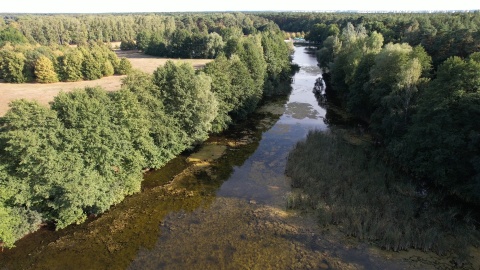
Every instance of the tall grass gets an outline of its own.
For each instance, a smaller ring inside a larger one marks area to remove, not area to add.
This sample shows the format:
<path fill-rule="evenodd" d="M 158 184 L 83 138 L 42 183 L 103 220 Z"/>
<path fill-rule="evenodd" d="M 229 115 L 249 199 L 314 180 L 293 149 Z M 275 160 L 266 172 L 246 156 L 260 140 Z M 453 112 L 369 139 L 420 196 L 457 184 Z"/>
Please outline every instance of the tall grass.
<path fill-rule="evenodd" d="M 339 226 L 346 234 L 368 242 L 372 242 L 385 249 L 396 251 L 412 248 L 444 254 L 452 252 L 464 259 L 466 255 L 466 247 L 470 244 L 478 245 L 480 237 L 470 216 L 454 206 L 442 206 L 434 191 L 426 194 L 418 191 L 418 188 L 406 178 L 385 165 L 368 146 L 354 146 L 331 133 L 311 132 L 305 141 L 298 143 L 295 149 L 289 154 L 286 172 L 292 179 L 292 187 L 302 189 L 303 195 L 293 192 L 287 200 L 287 207 L 298 209 L 308 207 L 314 208 L 318 215 L 318 222 L 322 225 L 334 224 Z"/>

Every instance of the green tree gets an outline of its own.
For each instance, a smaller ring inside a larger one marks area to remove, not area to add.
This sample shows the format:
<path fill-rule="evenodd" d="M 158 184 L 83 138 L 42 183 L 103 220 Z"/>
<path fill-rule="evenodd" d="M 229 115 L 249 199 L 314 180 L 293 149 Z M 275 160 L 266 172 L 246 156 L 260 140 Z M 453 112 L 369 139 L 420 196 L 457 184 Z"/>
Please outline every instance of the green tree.
<path fill-rule="evenodd" d="M 188 140 L 187 145 L 205 140 L 212 127 L 212 122 L 215 118 L 217 114 L 217 102 L 214 95 L 211 91 L 211 82 L 210 78 L 202 74 L 196 75 L 192 66 L 186 63 L 175 65 L 172 61 L 168 61 L 163 67 L 159 67 L 154 73 L 154 83 L 159 87 L 161 98 L 163 102 L 166 113 L 174 117 L 179 123 L 181 128 L 188 136 Z"/>
<path fill-rule="evenodd" d="M 477 120 L 480 115 L 480 63 L 473 54 L 471 58 L 464 60 L 458 57 L 451 57 L 439 66 L 436 77 L 423 92 L 418 103 L 418 111 L 414 116 L 412 126 L 404 137 L 389 145 L 389 150 L 403 162 L 418 178 L 428 179 L 440 187 L 444 187 L 446 192 L 464 200 L 478 204 L 480 200 L 480 152 L 480 126 Z"/>
<path fill-rule="evenodd" d="M 283 40 L 283 38 L 280 33 L 268 32 L 264 32 L 262 35 L 262 45 L 264 58 L 267 65 L 266 68 L 266 75 L 264 89 L 264 95 L 269 96 L 281 91 L 281 84 L 289 78 L 290 74 L 290 51 L 287 45 Z"/>
<path fill-rule="evenodd" d="M 318 43 L 322 43 L 327 37 L 332 36 L 337 36 L 340 32 L 340 30 L 336 24 L 331 24 L 327 25 L 324 23 L 317 23 L 312 26 L 307 34 L 305 35 L 305 39 L 311 41 Z"/>
<path fill-rule="evenodd" d="M 110 76 L 114 75 L 114 68 L 112 64 L 109 60 L 105 60 L 103 66 L 102 71 L 102 75 L 105 76 Z"/>
<path fill-rule="evenodd" d="M 138 49 L 144 52 L 146 52 L 147 49 L 149 45 L 151 38 L 151 32 L 149 31 L 144 30 L 137 34 L 136 41 L 136 45 Z"/>
<path fill-rule="evenodd" d="M 264 58 L 263 53 L 263 49 L 261 45 L 261 41 L 250 38 L 244 38 L 241 43 L 241 49 L 234 53 L 239 56 L 241 60 L 247 67 L 249 71 L 250 75 L 254 81 L 257 88 L 258 93 L 260 97 L 263 90 L 263 85 L 265 78 L 266 74 L 267 64 Z"/>
<path fill-rule="evenodd" d="M 170 38 L 169 50 L 170 48 L 169 56 L 172 57 L 189 58 L 191 50 L 190 51 L 191 36 L 191 32 L 190 32 L 185 29 L 177 29 L 172 35 Z"/>
<path fill-rule="evenodd" d="M 36 81 L 40 83 L 49 83 L 58 82 L 58 76 L 56 72 L 55 71 L 54 66 L 51 60 L 44 56 L 40 56 L 37 60 L 35 64 L 35 69 L 34 73 L 36 77 Z"/>
<path fill-rule="evenodd" d="M 119 62 L 118 67 L 115 71 L 115 74 L 124 75 L 128 74 L 132 70 L 132 66 L 130 62 L 127 58 L 123 57 L 122 57 Z"/>
<path fill-rule="evenodd" d="M 231 62 L 222 53 L 214 61 L 207 63 L 204 69 L 205 73 L 210 76 L 212 80 L 211 89 L 215 96 L 218 103 L 218 112 L 217 116 L 212 123 L 212 132 L 218 133 L 228 128 L 228 127 L 232 122 L 231 116 L 229 114 L 238 104 L 238 92 L 234 93 L 232 90 L 232 75 L 230 71 Z"/>
<path fill-rule="evenodd" d="M 256 108 L 262 96 L 262 94 L 257 83 L 253 79 L 247 66 L 238 56 L 234 55 L 231 58 L 231 63 L 230 68 L 228 71 L 232 79 L 231 84 L 231 94 L 232 92 L 231 102 L 236 105 L 230 113 L 231 117 L 236 121 L 246 118 L 248 114 L 252 113 Z"/>
<path fill-rule="evenodd" d="M 367 36 L 365 28 L 361 26 L 355 28 L 352 24 L 348 23 L 346 27 L 342 31 L 342 33 L 339 39 L 334 38 L 326 44 L 330 46 L 325 53 L 324 57 L 331 53 L 333 54 L 334 58 L 332 63 L 328 66 L 332 76 L 332 82 L 337 96 L 341 98 L 344 102 L 351 91 L 356 89 L 351 89 L 351 85 L 354 85 L 354 77 L 361 59 L 366 55 L 371 53 L 375 54 L 379 52 L 383 44 L 383 35 L 374 32 Z M 323 64 L 330 59 L 326 58 L 322 60 Z"/>
<path fill-rule="evenodd" d="M 165 113 L 160 91 L 157 85 L 153 84 L 153 75 L 141 72 L 137 70 L 130 73 L 122 81 L 122 88 L 134 94 L 143 110 L 146 114 L 146 123 L 149 129 L 149 134 L 157 148 L 149 159 L 147 154 L 144 155 L 147 156 L 147 164 L 151 163 L 155 164 L 154 168 L 160 167 L 177 155 L 188 147 L 185 143 L 187 140 L 186 133 L 180 129 L 179 125 L 175 118 Z"/>
<path fill-rule="evenodd" d="M 17 29 L 13 27 L 10 26 L 3 29 L 0 29 L 0 48 L 8 42 L 14 44 L 28 43 L 28 41 L 26 37 Z"/>
<path fill-rule="evenodd" d="M 8 167 L 9 176 L 1 182 L 11 191 L 10 202 L 14 207 L 24 207 L 41 212 L 46 219 L 55 218 L 57 206 L 55 200 L 61 191 L 60 187 L 63 182 L 69 180 L 68 176 L 76 164 L 69 163 L 70 159 L 67 155 L 62 155 L 63 150 L 62 139 L 64 134 L 63 126 L 57 118 L 55 112 L 37 103 L 23 100 L 11 102 L 11 108 L 5 116 L 5 125 L 2 130 L 0 138 L 4 157 L 3 161 Z"/>
<path fill-rule="evenodd" d="M 0 53 L 1 58 L 0 67 L 1 71 L 0 73 L 5 82 L 14 83 L 22 83 L 26 81 L 26 78 L 23 73 L 25 64 L 25 58 L 23 54 L 9 50 L 2 50 Z"/>
<path fill-rule="evenodd" d="M 83 79 L 82 66 L 83 60 L 84 62 L 84 57 L 82 53 L 78 50 L 69 50 L 65 54 L 59 58 L 59 70 L 60 70 L 59 74 L 62 81 L 72 82 L 73 81 L 78 81 Z"/>
<path fill-rule="evenodd" d="M 122 98 L 116 100 L 118 104 L 104 90 L 96 88 L 87 88 L 84 90 L 80 90 L 58 95 L 52 104 L 52 108 L 57 114 L 59 119 L 65 128 L 65 138 L 62 142 L 63 146 L 62 150 L 69 154 L 66 161 L 74 163 L 67 177 L 63 180 L 62 192 L 57 201 L 59 207 L 56 211 L 57 227 L 61 228 L 71 223 L 80 222 L 90 213 L 98 214 L 106 210 L 112 205 L 121 201 L 125 196 L 139 191 L 142 178 L 141 170 L 144 165 L 142 155 L 133 145 L 131 129 L 120 124 L 129 119 L 124 114 L 114 113 L 124 110 L 120 107 L 125 104 Z"/>
<path fill-rule="evenodd" d="M 407 44 L 396 44 L 388 43 L 375 58 L 375 63 L 370 72 L 372 88 L 371 101 L 373 105 L 376 109 L 372 116 L 372 124 L 377 130 L 388 138 L 401 135 L 407 127 L 411 113 L 410 108 L 414 107 L 419 85 L 426 81 L 421 78 L 422 71 L 431 65 L 428 61 L 423 64 L 428 66 L 424 68 L 417 55 L 411 46 Z"/>
<path fill-rule="evenodd" d="M 224 42 L 223 41 L 222 37 L 218 34 L 214 32 L 209 34 L 208 35 L 206 41 L 205 56 L 206 58 L 210 58 L 211 59 L 217 57 L 218 54 L 223 51 Z"/>
<path fill-rule="evenodd" d="M 137 48 L 137 46 L 135 42 L 136 41 L 130 40 L 125 40 L 121 41 L 120 49 L 123 50 L 132 50 Z"/>
<path fill-rule="evenodd" d="M 82 53 L 84 58 L 82 64 L 82 70 L 83 78 L 87 80 L 94 80 L 102 78 L 102 64 L 99 60 L 99 59 L 94 57 L 94 55 L 88 51 L 84 50 Z"/>

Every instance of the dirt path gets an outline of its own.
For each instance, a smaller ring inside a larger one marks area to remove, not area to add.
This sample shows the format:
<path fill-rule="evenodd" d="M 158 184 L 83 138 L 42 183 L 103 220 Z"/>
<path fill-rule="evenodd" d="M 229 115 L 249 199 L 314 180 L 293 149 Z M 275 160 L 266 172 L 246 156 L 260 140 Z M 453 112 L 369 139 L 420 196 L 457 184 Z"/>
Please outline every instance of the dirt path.
<path fill-rule="evenodd" d="M 23 98 L 29 100 L 37 100 L 40 104 L 47 105 L 61 91 L 68 92 L 80 88 L 100 86 L 109 91 L 114 91 L 120 89 L 121 85 L 121 79 L 126 76 L 110 76 L 98 80 L 73 82 L 63 82 L 48 84 L 31 83 L 15 84 L 0 82 L 0 118 L 7 112 L 9 108 L 8 104 L 14 100 Z M 169 59 L 150 56 L 134 51 L 116 51 L 118 56 L 128 58 L 132 64 L 133 68 L 146 72 L 151 73 L 159 66 L 164 65 Z M 196 69 L 213 60 L 207 59 L 170 59 L 176 62 L 184 62 L 191 63 Z"/>

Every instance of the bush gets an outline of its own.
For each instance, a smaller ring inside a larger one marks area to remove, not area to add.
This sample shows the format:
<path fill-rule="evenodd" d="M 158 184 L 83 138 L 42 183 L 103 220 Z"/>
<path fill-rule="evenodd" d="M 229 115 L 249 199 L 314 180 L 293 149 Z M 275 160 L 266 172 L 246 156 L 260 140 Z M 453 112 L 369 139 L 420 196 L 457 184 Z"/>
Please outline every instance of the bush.
<path fill-rule="evenodd" d="M 106 62 L 105 60 L 102 71 L 103 76 L 109 76 L 114 75 L 114 68 L 111 62 L 107 60 Z"/>
<path fill-rule="evenodd" d="M 94 80 L 102 78 L 102 68 L 103 64 L 99 63 L 98 59 L 94 58 L 92 54 L 88 53 L 88 54 L 84 55 L 84 60 L 82 64 L 82 72 L 84 79 L 89 80 Z"/>
<path fill-rule="evenodd" d="M 136 45 L 135 41 L 131 40 L 123 40 L 120 45 L 120 49 L 123 50 L 131 50 L 136 49 L 137 46 Z"/>
<path fill-rule="evenodd" d="M 127 58 L 122 57 L 120 60 L 117 70 L 116 69 L 115 73 L 121 75 L 125 75 L 131 72 L 132 68 L 132 66 L 130 62 Z"/>
<path fill-rule="evenodd" d="M 59 57 L 59 71 L 60 77 L 62 81 L 72 82 L 75 81 L 79 81 L 83 79 L 82 65 L 84 58 L 83 54 L 78 50 L 70 50 L 63 56 Z"/>

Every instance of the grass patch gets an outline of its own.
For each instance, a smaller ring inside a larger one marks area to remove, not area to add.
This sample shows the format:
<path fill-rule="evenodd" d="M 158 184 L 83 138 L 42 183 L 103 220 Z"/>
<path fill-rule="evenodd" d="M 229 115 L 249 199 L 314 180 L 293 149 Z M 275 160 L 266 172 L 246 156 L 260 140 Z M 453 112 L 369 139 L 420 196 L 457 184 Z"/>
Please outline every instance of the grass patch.
<path fill-rule="evenodd" d="M 343 232 L 360 240 L 371 242 L 387 250 L 399 251 L 412 248 L 427 251 L 433 251 L 441 255 L 453 252 L 459 261 L 468 260 L 467 248 L 471 245 L 478 245 L 480 237 L 474 221 L 468 213 L 454 206 L 444 206 L 440 196 L 431 191 L 427 192 L 387 166 L 375 155 L 375 151 L 367 146 L 352 145 L 332 133 L 311 132 L 303 142 L 299 142 L 294 150 L 289 154 L 286 172 L 292 179 L 292 187 L 301 188 L 302 192 L 294 191 L 287 197 L 287 207 L 297 209 L 314 209 L 317 213 L 319 225 L 337 225 Z"/>

